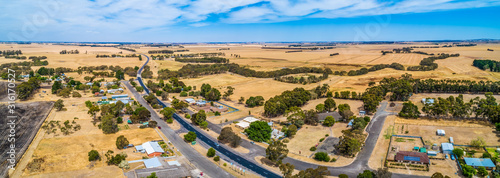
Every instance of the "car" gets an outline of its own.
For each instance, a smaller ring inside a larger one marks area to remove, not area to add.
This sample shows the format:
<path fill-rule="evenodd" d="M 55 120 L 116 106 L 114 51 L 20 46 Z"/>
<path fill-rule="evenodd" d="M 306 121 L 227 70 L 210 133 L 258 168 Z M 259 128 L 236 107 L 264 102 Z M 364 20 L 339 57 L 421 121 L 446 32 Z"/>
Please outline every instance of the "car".
<path fill-rule="evenodd" d="M 217 142 L 216 145 L 218 148 L 220 146 Z"/>
<path fill-rule="evenodd" d="M 254 144 L 256 143 L 252 141 L 249 143 Z"/>
<path fill-rule="evenodd" d="M 158 126 L 158 129 L 161 129 L 161 126 Z"/>
<path fill-rule="evenodd" d="M 445 158 L 448 159 L 448 155 L 446 153 Z"/>
<path fill-rule="evenodd" d="M 451 159 L 454 160 L 455 160 L 455 156 L 454 155 L 450 155 Z"/>

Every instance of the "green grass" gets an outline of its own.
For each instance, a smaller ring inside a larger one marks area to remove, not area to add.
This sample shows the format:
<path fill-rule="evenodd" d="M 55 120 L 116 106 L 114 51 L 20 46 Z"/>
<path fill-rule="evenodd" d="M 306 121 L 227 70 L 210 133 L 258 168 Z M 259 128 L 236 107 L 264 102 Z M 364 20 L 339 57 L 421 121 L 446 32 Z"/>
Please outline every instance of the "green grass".
<path fill-rule="evenodd" d="M 399 142 L 406 142 L 406 139 L 402 138 L 396 138 L 396 140 L 394 141 Z"/>
<path fill-rule="evenodd" d="M 390 125 L 392 126 L 389 126 L 386 130 L 384 134 L 385 139 L 390 139 L 391 137 L 394 133 L 394 126 Z"/>

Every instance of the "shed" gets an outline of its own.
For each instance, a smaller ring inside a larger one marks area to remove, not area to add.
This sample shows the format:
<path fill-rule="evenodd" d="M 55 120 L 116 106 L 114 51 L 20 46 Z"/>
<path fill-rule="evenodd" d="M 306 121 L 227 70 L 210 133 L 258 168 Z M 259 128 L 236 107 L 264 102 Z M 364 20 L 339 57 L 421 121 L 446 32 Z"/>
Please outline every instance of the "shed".
<path fill-rule="evenodd" d="M 146 168 L 150 168 L 161 167 L 162 165 L 160 161 L 156 156 L 155 158 L 147 159 L 143 160 L 144 164 Z"/>
<path fill-rule="evenodd" d="M 453 137 L 450 137 L 449 139 L 450 143 L 454 143 Z"/>
<path fill-rule="evenodd" d="M 192 104 L 196 102 L 193 98 L 187 98 L 183 100 L 189 104 Z"/>
<path fill-rule="evenodd" d="M 441 136 L 445 136 L 445 131 L 441 129 L 438 129 L 436 133 L 437 133 L 437 135 Z"/>
<path fill-rule="evenodd" d="M 359 116 L 363 116 L 367 113 L 365 111 L 359 111 Z"/>
<path fill-rule="evenodd" d="M 127 120 L 128 125 L 129 124 L 132 124 L 132 121 L 131 120 Z"/>
<path fill-rule="evenodd" d="M 486 168 L 487 169 L 492 169 L 496 167 L 494 163 L 488 158 L 464 158 L 464 160 L 466 164 L 475 168 L 482 166 Z"/>
<path fill-rule="evenodd" d="M 453 144 L 449 143 L 442 143 L 441 145 L 443 153 L 444 154 L 452 154 L 452 152 L 454 148 L 453 149 Z"/>
<path fill-rule="evenodd" d="M 435 151 L 428 151 L 427 154 L 429 156 L 437 156 L 437 153 L 439 152 Z"/>
<path fill-rule="evenodd" d="M 250 125 L 250 123 L 246 122 L 240 122 L 236 124 L 236 127 L 238 127 L 242 129 L 245 129 L 249 127 Z"/>
<path fill-rule="evenodd" d="M 420 150 L 420 152 L 424 153 L 428 152 L 427 151 L 425 147 L 421 147 Z"/>
<path fill-rule="evenodd" d="M 112 99 L 123 98 L 127 98 L 128 96 L 128 94 L 123 94 L 121 95 L 112 95 Z"/>
<path fill-rule="evenodd" d="M 145 149 L 141 146 L 143 145 L 137 145 L 139 146 L 135 146 L 136 150 L 139 152 L 144 153 L 145 151 Z"/>
<path fill-rule="evenodd" d="M 418 152 L 419 148 L 418 145 L 417 147 L 416 145 L 413 149 L 413 150 L 417 150 Z"/>

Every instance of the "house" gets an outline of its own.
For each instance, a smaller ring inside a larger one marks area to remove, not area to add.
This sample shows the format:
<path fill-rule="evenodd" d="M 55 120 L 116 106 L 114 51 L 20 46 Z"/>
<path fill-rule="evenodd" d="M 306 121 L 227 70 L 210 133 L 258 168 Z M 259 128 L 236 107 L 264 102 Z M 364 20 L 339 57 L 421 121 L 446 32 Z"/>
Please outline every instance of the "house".
<path fill-rule="evenodd" d="M 247 117 L 244 119 L 243 120 L 249 123 L 256 122 L 254 121 L 259 121 L 259 119 L 252 117 Z"/>
<path fill-rule="evenodd" d="M 157 142 L 147 142 L 135 147 L 137 151 L 144 153 L 145 152 L 148 156 L 152 157 L 159 156 L 164 153 L 164 151 L 161 147 Z"/>
<path fill-rule="evenodd" d="M 236 124 L 236 127 L 238 127 L 242 129 L 245 129 L 249 127 L 250 125 L 250 123 L 246 122 L 240 122 Z"/>
<path fill-rule="evenodd" d="M 422 103 L 424 104 L 428 103 L 426 104 L 434 104 L 434 99 L 430 98 L 424 98 L 423 100 L 422 98 Z"/>
<path fill-rule="evenodd" d="M 104 93 L 104 90 L 101 89 L 99 93 Z"/>
<path fill-rule="evenodd" d="M 394 160 L 398 162 L 401 162 L 415 164 L 429 164 L 430 162 L 430 161 L 427 154 L 426 153 L 416 152 L 404 151 L 400 151 L 396 153 Z"/>
<path fill-rule="evenodd" d="M 107 90 L 107 93 L 112 93 L 113 94 L 119 91 L 122 92 L 123 92 L 123 89 L 121 88 L 117 88 L 119 89 L 113 89 Z"/>
<path fill-rule="evenodd" d="M 453 149 L 453 144 L 449 143 L 442 143 L 441 145 L 443 153 L 444 154 L 452 154 L 452 152 L 454 148 Z"/>
<path fill-rule="evenodd" d="M 206 101 L 200 100 L 195 103 L 197 106 L 204 106 L 208 103 Z"/>
<path fill-rule="evenodd" d="M 185 102 L 189 104 L 192 104 L 197 102 L 192 98 L 187 98 L 183 100 L 185 101 Z"/>
<path fill-rule="evenodd" d="M 87 86 L 92 86 L 94 84 L 91 82 L 86 83 Z"/>
<path fill-rule="evenodd" d="M 279 139 L 283 137 L 284 137 L 284 133 L 280 131 L 277 129 L 273 129 L 273 131 L 271 133 L 271 138 L 275 139 Z"/>
<path fill-rule="evenodd" d="M 440 129 L 438 129 L 436 133 L 437 133 L 438 136 L 445 136 L 445 131 Z"/>
<path fill-rule="evenodd" d="M 367 113 L 365 111 L 359 111 L 359 116 L 363 116 Z"/>
<path fill-rule="evenodd" d="M 493 163 L 491 159 L 487 158 L 464 158 L 464 160 L 466 164 L 475 168 L 482 166 L 486 168 L 487 169 L 492 169 L 496 167 L 494 163 Z"/>

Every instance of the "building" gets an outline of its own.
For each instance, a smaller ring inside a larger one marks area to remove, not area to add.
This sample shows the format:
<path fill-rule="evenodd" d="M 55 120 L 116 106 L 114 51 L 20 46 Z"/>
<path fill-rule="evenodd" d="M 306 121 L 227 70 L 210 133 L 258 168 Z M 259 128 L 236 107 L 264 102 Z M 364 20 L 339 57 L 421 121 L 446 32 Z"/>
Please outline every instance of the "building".
<path fill-rule="evenodd" d="M 359 116 L 363 116 L 367 113 L 365 111 L 359 111 Z"/>
<path fill-rule="evenodd" d="M 192 104 L 197 102 L 192 98 L 187 98 L 183 100 L 185 101 L 185 102 L 189 104 Z"/>
<path fill-rule="evenodd" d="M 449 139 L 450 143 L 454 143 L 453 137 L 450 137 Z"/>
<path fill-rule="evenodd" d="M 319 121 L 324 121 L 326 117 L 331 116 L 336 120 L 334 121 L 342 121 L 343 119 L 341 115 L 337 112 L 326 112 L 324 113 L 319 113 L 318 116 Z"/>
<path fill-rule="evenodd" d="M 140 145 L 139 145 L 135 147 L 137 151 L 144 153 L 151 157 L 159 156 L 164 153 L 164 151 L 161 147 L 157 142 L 147 142 Z"/>
<path fill-rule="evenodd" d="M 452 154 L 452 152 L 454 148 L 453 149 L 453 144 L 449 143 L 442 143 L 441 145 L 443 153 L 444 154 Z"/>
<path fill-rule="evenodd" d="M 426 153 L 416 152 L 404 151 L 400 151 L 396 153 L 394 160 L 398 162 L 401 162 L 415 164 L 429 164 L 430 162 L 430 161 L 427 154 Z"/>
<path fill-rule="evenodd" d="M 119 89 L 113 89 L 107 90 L 107 93 L 112 93 L 113 94 L 119 91 L 121 92 L 125 91 L 121 88 L 117 88 Z"/>
<path fill-rule="evenodd" d="M 354 120 L 352 119 L 351 119 L 348 124 L 347 127 L 352 127 L 353 125 Z"/>
<path fill-rule="evenodd" d="M 423 105 L 424 104 L 428 103 L 429 104 L 434 104 L 435 100 L 434 102 L 434 99 L 430 98 L 425 98 L 423 99 L 422 100 Z"/>
<path fill-rule="evenodd" d="M 128 98 L 128 94 L 124 94 L 120 95 L 112 95 L 112 99 L 123 98 Z"/>
<path fill-rule="evenodd" d="M 429 156 L 437 156 L 437 153 L 439 152 L 435 151 L 428 151 L 427 154 Z"/>
<path fill-rule="evenodd" d="M 271 133 L 271 138 L 275 139 L 279 139 L 283 137 L 284 137 L 284 133 L 280 131 L 277 129 L 273 129 L 273 131 Z"/>
<path fill-rule="evenodd" d="M 475 168 L 482 166 L 486 168 L 487 169 L 492 169 L 496 167 L 494 163 L 493 163 L 491 159 L 487 158 L 464 158 L 464 160 L 466 164 Z"/>
<path fill-rule="evenodd" d="M 240 122 L 236 124 L 236 127 L 238 127 L 242 129 L 245 129 L 249 127 L 250 125 L 250 123 L 246 122 Z"/>
<path fill-rule="evenodd" d="M 436 133 L 438 136 L 445 136 L 445 131 L 440 129 L 438 129 Z"/>
<path fill-rule="evenodd" d="M 243 120 L 249 123 L 256 122 L 254 121 L 259 121 L 259 119 L 252 117 L 247 117 L 244 119 Z"/>

